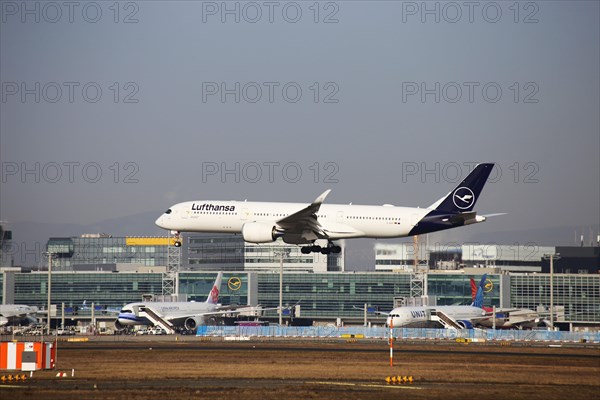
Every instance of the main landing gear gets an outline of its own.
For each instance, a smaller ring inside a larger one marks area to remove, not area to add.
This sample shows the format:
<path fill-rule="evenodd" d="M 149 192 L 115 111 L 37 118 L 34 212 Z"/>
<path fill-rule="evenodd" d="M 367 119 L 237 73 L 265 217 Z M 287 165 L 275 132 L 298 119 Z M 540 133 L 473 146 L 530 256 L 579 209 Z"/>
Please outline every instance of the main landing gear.
<path fill-rule="evenodd" d="M 339 254 L 341 251 L 341 247 L 332 243 L 333 242 L 328 242 L 328 243 L 327 247 L 322 247 L 318 245 L 306 246 L 301 248 L 301 254 L 320 253 L 326 255 L 331 253 L 335 254 Z"/>

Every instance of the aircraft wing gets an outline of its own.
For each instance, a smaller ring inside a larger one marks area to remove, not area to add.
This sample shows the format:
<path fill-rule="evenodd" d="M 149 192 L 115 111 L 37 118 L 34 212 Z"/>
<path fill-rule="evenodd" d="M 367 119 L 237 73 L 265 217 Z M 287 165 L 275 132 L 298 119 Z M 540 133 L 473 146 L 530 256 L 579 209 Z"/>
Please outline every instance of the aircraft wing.
<path fill-rule="evenodd" d="M 238 314 L 244 312 L 250 311 L 253 309 L 258 312 L 262 312 L 272 310 L 277 310 L 279 307 L 266 308 L 262 308 L 260 305 L 256 306 L 250 306 L 246 305 L 244 306 L 233 305 L 221 307 L 215 310 L 197 313 L 192 313 L 185 315 L 169 316 L 165 316 L 164 319 L 175 325 L 180 325 L 188 318 L 193 318 L 204 317 L 229 315 L 234 314 Z M 292 307 L 283 307 L 285 309 Z"/>
<path fill-rule="evenodd" d="M 533 324 L 537 324 L 541 319 L 539 314 L 531 310 L 514 308 L 510 309 L 496 309 L 496 323 L 498 328 L 520 328 L 530 326 Z M 493 324 L 494 312 L 487 312 L 484 316 L 473 318 L 473 322 L 477 322 L 481 323 L 486 322 L 485 326 L 490 326 Z"/>
<path fill-rule="evenodd" d="M 98 313 L 107 314 L 119 314 L 121 310 L 122 309 L 112 308 L 110 307 L 104 308 L 104 306 L 99 305 L 95 305 L 94 308 L 94 312 Z M 84 300 L 82 304 L 79 308 L 81 310 L 87 311 L 91 311 L 92 307 L 88 305 L 87 304 L 87 300 Z"/>
<path fill-rule="evenodd" d="M 362 233 L 353 228 L 343 224 L 329 221 L 325 225 L 318 221 L 317 217 L 317 213 L 324 200 L 331 190 L 330 189 L 324 192 L 307 207 L 276 222 L 279 228 L 284 231 L 284 236 L 297 236 L 302 238 L 306 241 L 310 241 L 318 239 L 324 239 L 356 236 Z"/>
<path fill-rule="evenodd" d="M 277 221 L 277 225 L 285 231 L 285 234 L 305 235 L 309 231 L 316 237 L 312 239 L 321 238 L 329 238 L 325 230 L 317 220 L 317 213 L 321 205 L 332 189 L 328 189 L 315 199 L 310 205 L 299 211 Z"/>
<path fill-rule="evenodd" d="M 379 311 L 378 310 L 370 311 L 367 308 L 367 312 L 369 312 L 378 315 L 383 315 L 387 316 L 391 313 L 387 312 Z M 360 307 L 354 306 L 353 308 L 358 310 L 365 311 L 365 309 L 364 307 Z"/>

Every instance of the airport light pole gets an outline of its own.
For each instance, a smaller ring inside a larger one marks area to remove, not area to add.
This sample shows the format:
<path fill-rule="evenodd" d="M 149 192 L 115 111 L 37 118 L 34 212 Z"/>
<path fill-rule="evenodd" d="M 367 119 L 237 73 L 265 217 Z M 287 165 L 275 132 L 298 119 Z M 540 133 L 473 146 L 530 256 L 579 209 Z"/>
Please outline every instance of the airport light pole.
<path fill-rule="evenodd" d="M 554 329 L 554 276 L 554 272 L 553 261 L 560 258 L 560 253 L 551 253 L 547 254 L 544 254 L 544 258 L 550 260 L 550 326 L 553 331 Z"/>
<path fill-rule="evenodd" d="M 281 326 L 283 322 L 282 314 L 283 308 L 283 265 L 284 255 L 289 254 L 289 249 L 284 248 L 283 243 L 281 248 L 274 251 L 274 255 L 279 256 L 280 258 L 280 263 L 279 286 L 279 307 L 278 311 L 279 317 L 279 325 Z"/>
<path fill-rule="evenodd" d="M 46 254 L 48 258 L 48 262 L 47 295 L 47 333 L 48 337 L 50 335 L 51 325 L 51 315 L 50 311 L 51 307 L 51 276 L 52 258 L 52 254 L 51 252 L 47 252 Z"/>

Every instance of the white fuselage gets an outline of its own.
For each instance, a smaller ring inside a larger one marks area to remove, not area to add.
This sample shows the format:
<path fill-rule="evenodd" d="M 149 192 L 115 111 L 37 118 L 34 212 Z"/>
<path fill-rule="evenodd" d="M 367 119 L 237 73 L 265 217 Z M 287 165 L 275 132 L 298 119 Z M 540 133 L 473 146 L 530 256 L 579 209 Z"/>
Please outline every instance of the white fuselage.
<path fill-rule="evenodd" d="M 0 326 L 7 324 L 12 321 L 13 322 L 19 322 L 22 320 L 27 320 L 28 323 L 33 323 L 36 319 L 32 316 L 38 312 L 38 308 L 33 306 L 21 305 L 0 305 Z"/>
<path fill-rule="evenodd" d="M 153 325 L 147 318 L 140 316 L 140 307 L 150 307 L 153 311 L 158 313 L 164 319 L 170 320 L 187 317 L 214 311 L 218 306 L 209 303 L 201 302 L 139 302 L 125 305 L 118 315 L 117 319 L 120 324 L 129 326 L 138 325 Z"/>
<path fill-rule="evenodd" d="M 456 321 L 469 321 L 475 318 L 479 318 L 485 315 L 485 311 L 480 308 L 472 306 L 424 306 L 422 307 L 400 307 L 393 309 L 389 314 L 385 325 L 389 326 L 392 322 L 394 328 L 407 327 L 426 327 L 436 325 L 434 321 L 431 320 L 429 316 L 432 310 L 436 310 L 442 312 Z"/>
<path fill-rule="evenodd" d="M 165 229 L 192 232 L 241 233 L 245 223 L 257 221 L 274 224 L 283 218 L 290 215 L 307 206 L 307 204 L 299 203 L 222 201 L 212 201 L 208 200 L 179 203 L 170 208 L 170 213 L 162 215 L 156 220 L 156 224 Z M 348 205 L 323 204 L 317 214 L 318 221 L 327 231 L 331 240 L 346 238 L 366 237 L 371 238 L 391 238 L 407 236 L 418 221 L 431 211 L 430 209 L 388 206 Z"/>

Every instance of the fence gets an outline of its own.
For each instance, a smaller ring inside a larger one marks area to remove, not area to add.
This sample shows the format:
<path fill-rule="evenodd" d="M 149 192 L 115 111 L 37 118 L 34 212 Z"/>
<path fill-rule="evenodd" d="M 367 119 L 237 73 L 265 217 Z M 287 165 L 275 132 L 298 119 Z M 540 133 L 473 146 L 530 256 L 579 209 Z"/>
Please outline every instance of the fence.
<path fill-rule="evenodd" d="M 398 339 L 418 340 L 451 339 L 461 338 L 484 341 L 540 341 L 563 342 L 579 342 L 600 343 L 600 332 L 573 332 L 538 330 L 500 330 L 464 329 L 460 330 L 450 329 L 408 328 L 393 328 L 393 335 Z M 381 327 L 345 327 L 323 326 L 296 327 L 292 326 L 200 326 L 197 331 L 197 336 L 224 337 L 244 337 L 279 338 L 311 338 L 318 339 L 348 337 L 362 337 L 370 339 L 389 339 L 389 329 Z"/>

